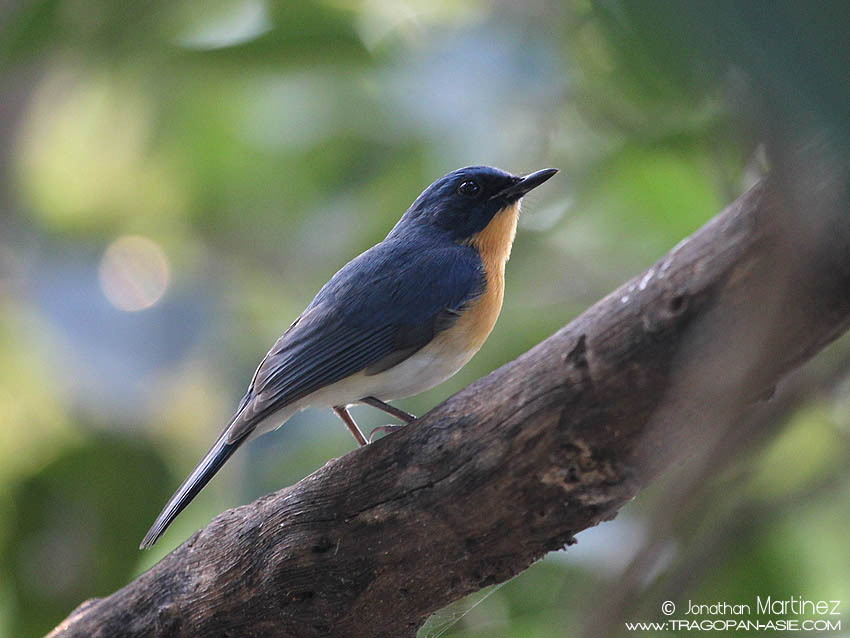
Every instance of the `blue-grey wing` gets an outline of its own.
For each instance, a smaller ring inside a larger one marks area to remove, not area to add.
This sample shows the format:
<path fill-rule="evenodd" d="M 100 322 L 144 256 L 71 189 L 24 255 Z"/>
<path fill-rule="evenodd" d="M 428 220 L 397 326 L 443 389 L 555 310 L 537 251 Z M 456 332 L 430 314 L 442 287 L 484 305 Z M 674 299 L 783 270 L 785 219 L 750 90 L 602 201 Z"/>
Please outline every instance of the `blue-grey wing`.
<path fill-rule="evenodd" d="M 263 419 L 278 410 L 324 387 L 361 371 L 373 374 L 396 365 L 423 347 L 441 331 L 449 327 L 462 312 L 465 305 L 483 293 L 486 280 L 480 259 L 474 249 L 457 245 L 436 249 L 409 240 L 405 241 L 384 241 L 350 262 L 326 284 L 303 313 L 277 342 L 260 365 L 227 433 L 228 442 L 242 440 Z"/>

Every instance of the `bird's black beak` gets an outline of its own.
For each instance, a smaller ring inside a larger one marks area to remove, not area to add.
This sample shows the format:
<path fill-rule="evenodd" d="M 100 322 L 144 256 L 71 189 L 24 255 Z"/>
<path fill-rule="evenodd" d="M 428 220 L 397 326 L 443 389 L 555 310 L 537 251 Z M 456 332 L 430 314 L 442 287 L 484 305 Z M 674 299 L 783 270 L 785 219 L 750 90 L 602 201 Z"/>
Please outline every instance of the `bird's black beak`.
<path fill-rule="evenodd" d="M 519 179 L 513 184 L 504 189 L 495 195 L 495 197 L 504 197 L 513 200 L 519 199 L 529 192 L 549 179 L 559 171 L 555 168 L 548 168 L 534 172 Z"/>

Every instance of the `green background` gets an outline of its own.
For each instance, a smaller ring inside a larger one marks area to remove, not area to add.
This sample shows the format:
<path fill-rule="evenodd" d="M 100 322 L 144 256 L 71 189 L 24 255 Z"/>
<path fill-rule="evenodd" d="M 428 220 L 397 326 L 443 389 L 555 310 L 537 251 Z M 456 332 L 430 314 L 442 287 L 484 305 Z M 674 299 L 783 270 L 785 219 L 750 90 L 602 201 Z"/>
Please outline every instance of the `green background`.
<path fill-rule="evenodd" d="M 398 404 L 417 415 L 539 342 L 629 277 L 639 273 L 759 179 L 767 164 L 760 138 L 779 106 L 827 125 L 842 118 L 840 87 L 847 77 L 839 39 L 825 37 L 848 24 L 842 4 L 771 3 L 772 10 L 740 12 L 729 2 L 710 9 L 695 3 L 400 1 L 274 2 L 270 0 L 151 2 L 39 0 L 0 6 L 0 597 L 0 638 L 43 635 L 85 599 L 108 594 L 146 569 L 220 512 L 292 483 L 355 446 L 351 437 L 329 410 L 307 410 L 280 430 L 242 448 L 150 553 L 135 549 L 157 512 L 227 421 L 261 357 L 329 277 L 348 260 L 382 239 L 416 195 L 437 177 L 461 165 L 490 164 L 519 173 L 555 165 L 562 173 L 527 198 L 510 262 L 503 314 L 485 347 L 454 379 Z M 677 481 L 675 471 L 628 506 L 616 520 L 582 533 L 577 546 L 551 555 L 508 583 L 436 614 L 420 636 L 549 638 L 623 630 L 621 620 L 659 620 L 667 591 L 675 602 L 751 602 L 758 596 L 841 599 L 845 625 L 850 607 L 850 385 L 840 382 L 801 405 L 778 433 L 707 482 L 683 511 L 670 512 L 664 491 Z M 354 408 L 365 429 L 387 422 L 370 408 Z M 817 51 L 821 76 L 796 63 Z M 640 587 L 622 589 L 636 573 Z M 827 356 L 841 360 L 841 344 Z"/>

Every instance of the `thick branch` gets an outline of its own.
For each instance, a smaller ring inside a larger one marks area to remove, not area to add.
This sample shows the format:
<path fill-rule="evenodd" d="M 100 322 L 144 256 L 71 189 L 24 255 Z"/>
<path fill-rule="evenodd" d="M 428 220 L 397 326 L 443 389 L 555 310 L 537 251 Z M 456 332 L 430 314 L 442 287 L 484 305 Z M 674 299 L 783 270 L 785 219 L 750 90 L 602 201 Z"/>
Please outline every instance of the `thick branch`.
<path fill-rule="evenodd" d="M 333 461 L 295 485 L 223 514 L 126 588 L 76 610 L 52 636 L 320 636 L 412 636 L 430 613 L 476 589 L 508 579 L 548 552 L 572 542 L 573 534 L 607 519 L 661 471 L 705 445 L 791 370 L 844 331 L 850 321 L 850 235 L 843 184 L 838 179 L 813 191 L 803 210 L 783 189 L 760 184 L 650 268 L 532 350 L 459 393 L 404 430 Z"/>

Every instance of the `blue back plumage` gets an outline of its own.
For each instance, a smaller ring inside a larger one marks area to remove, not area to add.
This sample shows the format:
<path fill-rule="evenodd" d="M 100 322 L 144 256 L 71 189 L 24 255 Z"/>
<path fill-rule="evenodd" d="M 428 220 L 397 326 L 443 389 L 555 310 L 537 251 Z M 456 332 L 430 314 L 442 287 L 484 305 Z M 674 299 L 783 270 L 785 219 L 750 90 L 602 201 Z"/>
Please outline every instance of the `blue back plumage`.
<path fill-rule="evenodd" d="M 486 278 L 481 260 L 474 248 L 450 242 L 433 242 L 432 231 L 426 228 L 420 234 L 411 228 L 404 237 L 389 237 L 345 265 L 319 292 L 301 316 L 278 341 L 261 364 L 228 434 L 231 443 L 250 433 L 253 425 L 281 407 L 361 370 L 381 370 L 383 361 L 398 363 L 431 341 L 437 333 L 449 327 L 466 305 L 484 292 Z"/>
<path fill-rule="evenodd" d="M 316 296 L 306 310 L 322 304 L 334 309 L 345 322 L 364 327 L 384 322 L 412 324 L 419 322 L 448 307 L 457 308 L 483 291 L 484 275 L 481 259 L 473 248 L 452 243 L 447 245 L 430 241 L 427 230 L 421 233 L 410 233 L 404 238 L 389 238 L 360 255 L 338 271 Z"/>

